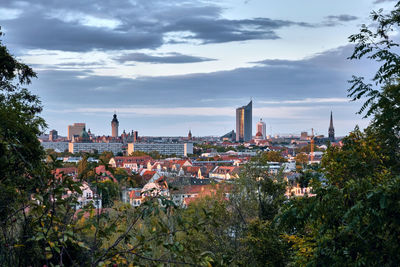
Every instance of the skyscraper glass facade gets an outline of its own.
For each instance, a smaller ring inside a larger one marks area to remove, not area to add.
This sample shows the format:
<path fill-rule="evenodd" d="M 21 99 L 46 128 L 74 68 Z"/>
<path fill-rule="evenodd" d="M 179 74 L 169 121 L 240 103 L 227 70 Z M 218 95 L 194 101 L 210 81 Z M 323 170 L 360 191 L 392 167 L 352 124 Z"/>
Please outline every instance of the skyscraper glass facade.
<path fill-rule="evenodd" d="M 239 142 L 247 142 L 251 140 L 252 138 L 252 102 L 251 100 L 248 104 L 248 105 L 240 107 L 236 109 L 236 141 Z"/>

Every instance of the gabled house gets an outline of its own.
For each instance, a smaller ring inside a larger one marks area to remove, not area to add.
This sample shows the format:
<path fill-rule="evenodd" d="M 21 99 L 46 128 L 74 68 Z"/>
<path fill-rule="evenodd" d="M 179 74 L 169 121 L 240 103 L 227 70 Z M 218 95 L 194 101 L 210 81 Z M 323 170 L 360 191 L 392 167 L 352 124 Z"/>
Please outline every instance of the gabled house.
<path fill-rule="evenodd" d="M 212 178 L 223 180 L 227 180 L 236 178 L 240 177 L 238 176 L 240 169 L 240 168 L 236 166 L 216 166 L 213 170 L 213 171 L 209 173 L 209 177 Z"/>
<path fill-rule="evenodd" d="M 139 169 L 145 166 L 147 166 L 148 162 L 152 163 L 153 159 L 149 156 L 141 156 L 137 157 L 114 157 L 110 159 L 109 164 L 114 168 L 128 168 L 133 171 L 137 172 L 138 170 Z"/>

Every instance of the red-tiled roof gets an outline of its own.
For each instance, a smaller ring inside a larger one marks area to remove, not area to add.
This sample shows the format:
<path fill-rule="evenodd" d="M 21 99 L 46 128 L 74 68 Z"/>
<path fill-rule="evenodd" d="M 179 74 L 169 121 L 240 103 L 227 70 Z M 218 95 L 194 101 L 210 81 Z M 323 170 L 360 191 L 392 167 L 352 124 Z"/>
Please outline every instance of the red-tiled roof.
<path fill-rule="evenodd" d="M 105 166 L 103 165 L 97 166 L 95 170 L 97 175 L 101 175 L 101 176 L 109 179 L 116 183 L 118 183 L 118 182 L 115 178 L 110 171 L 107 171 Z"/>
<path fill-rule="evenodd" d="M 157 172 L 155 171 L 146 170 L 143 174 L 142 176 L 145 181 L 147 181 L 151 179 Z"/>
<path fill-rule="evenodd" d="M 114 157 L 117 167 L 119 167 L 124 166 L 122 165 L 126 163 L 130 163 L 143 164 L 141 165 L 147 164 L 148 161 L 152 161 L 153 160 L 152 157 L 148 156 L 139 156 L 135 157 Z"/>

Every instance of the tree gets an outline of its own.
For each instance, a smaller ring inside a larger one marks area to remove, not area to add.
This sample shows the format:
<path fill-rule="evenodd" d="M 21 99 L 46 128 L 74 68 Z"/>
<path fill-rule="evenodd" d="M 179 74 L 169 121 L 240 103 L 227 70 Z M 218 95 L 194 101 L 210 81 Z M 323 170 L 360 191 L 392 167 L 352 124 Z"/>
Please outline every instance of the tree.
<path fill-rule="evenodd" d="M 301 166 L 303 167 L 307 165 L 308 163 L 308 155 L 304 153 L 299 153 L 298 155 L 297 153 L 295 160 L 296 160 L 296 164 Z"/>
<path fill-rule="evenodd" d="M 280 152 L 276 151 L 270 151 L 262 153 L 261 157 L 261 161 L 265 164 L 268 162 L 286 162 L 286 159 L 282 156 Z"/>
<path fill-rule="evenodd" d="M 26 234 L 30 233 L 29 218 L 22 218 L 20 211 L 27 207 L 32 193 L 42 189 L 47 181 L 43 177 L 47 172 L 43 162 L 44 154 L 37 137 L 46 126 L 44 120 L 37 115 L 42 111 L 39 98 L 21 86 L 28 85 L 36 75 L 34 71 L 26 65 L 16 60 L 9 52 L 0 40 L 0 218 L 2 235 L 0 239 L 0 265 L 9 265 L 17 259 L 20 265 L 28 265 L 27 259 L 33 252 L 35 245 L 25 249 L 14 247 L 20 242 L 27 242 Z M 18 231 L 15 227 L 17 223 L 22 225 L 25 233 Z"/>
<path fill-rule="evenodd" d="M 149 154 L 145 152 L 141 151 L 135 151 L 133 152 L 128 156 L 135 157 L 148 156 Z"/>
<path fill-rule="evenodd" d="M 360 33 L 350 36 L 350 41 L 356 43 L 354 52 L 350 59 L 359 59 L 363 57 L 378 61 L 381 65 L 373 78 L 374 85 L 363 82 L 364 78 L 354 76 L 349 94 L 353 101 L 367 97 L 359 113 L 365 113 L 365 117 L 372 117 L 372 123 L 363 133 L 357 128 L 343 140 L 343 148 L 329 147 L 322 161 L 322 171 L 324 179 L 311 181 L 315 197 L 291 199 L 287 204 L 287 208 L 278 219 L 286 230 L 286 236 L 294 251 L 293 259 L 295 265 L 302 266 L 396 266 L 399 260 L 400 242 L 400 223 L 398 209 L 400 195 L 398 190 L 400 185 L 399 173 L 399 89 L 400 59 L 394 48 L 399 45 L 391 39 L 390 31 L 399 28 L 400 22 L 400 1 L 393 11 L 386 15 L 381 11 L 372 13 L 372 19 L 377 28 L 373 30 L 363 24 Z"/>
<path fill-rule="evenodd" d="M 50 161 L 44 161 L 45 154 L 37 138 L 46 126 L 45 122 L 38 115 L 42 109 L 38 97 L 21 87 L 30 83 L 30 79 L 36 76 L 32 69 L 16 60 L 0 41 L 0 231 L 0 266 L 93 266 L 117 264 L 126 265 L 130 262 L 136 265 L 152 265 L 161 263 L 181 265 L 186 264 L 183 247 L 175 242 L 176 231 L 169 225 L 164 223 L 160 214 L 172 214 L 176 206 L 169 200 L 163 196 L 151 197 L 140 207 L 136 209 L 128 205 L 115 205 L 107 210 L 98 210 L 90 203 L 77 212 L 78 196 L 82 194 L 81 183 L 66 175 L 55 173 L 55 169 L 61 166 L 54 155 L 49 155 Z M 210 264 L 201 253 L 192 259 L 193 265 Z M 93 169 L 83 160 L 80 165 L 80 174 L 84 175 L 87 169 Z M 154 221 L 148 229 L 146 223 L 150 220 Z M 157 255 L 159 248 L 163 248 L 161 257 Z M 107 186 L 110 199 L 114 196 Z M 163 256 L 168 253 L 168 257 Z"/>
<path fill-rule="evenodd" d="M 279 221 L 286 227 L 288 241 L 293 245 L 295 264 L 300 266 L 309 265 L 313 266 L 324 265 L 342 266 L 359 265 L 378 265 L 393 266 L 399 257 L 396 251 L 400 248 L 398 236 L 400 232 L 400 221 L 391 216 L 397 216 L 397 207 L 396 200 L 400 195 L 395 191 L 400 184 L 400 180 L 391 173 L 382 163 L 383 154 L 379 145 L 368 136 L 356 131 L 343 140 L 344 144 L 343 148 L 330 147 L 323 159 L 322 170 L 325 178 L 322 183 L 318 178 L 310 181 L 315 197 L 292 199 L 288 202 L 287 209 L 280 217 Z M 386 252 L 378 255 L 375 251 Z"/>
<path fill-rule="evenodd" d="M 107 164 L 109 163 L 110 159 L 114 157 L 114 156 L 113 152 L 109 151 L 105 151 L 101 153 L 99 157 L 99 161 Z"/>
<path fill-rule="evenodd" d="M 151 151 L 147 154 L 154 159 L 161 159 L 162 157 L 162 155 L 157 151 Z"/>
<path fill-rule="evenodd" d="M 108 208 L 112 207 L 114 203 L 114 201 L 116 201 L 120 200 L 120 192 L 119 188 L 117 184 L 110 180 L 104 180 L 106 181 L 101 181 L 94 184 L 97 188 L 98 194 L 102 195 L 101 196 L 102 202 L 103 207 Z"/>
<path fill-rule="evenodd" d="M 360 32 L 349 37 L 350 41 L 355 43 L 355 49 L 349 59 L 356 60 L 366 57 L 368 59 L 375 60 L 381 64 L 376 73 L 372 79 L 373 84 L 364 81 L 364 77 L 353 76 L 351 81 L 352 86 L 349 90 L 349 96 L 354 101 L 367 97 L 359 112 L 360 114 L 365 113 L 364 117 L 372 117 L 372 123 L 368 130 L 370 134 L 374 134 L 385 149 L 388 156 L 387 162 L 390 167 L 400 174 L 400 143 L 399 108 L 400 92 L 399 88 L 400 68 L 400 58 L 397 47 L 400 45 L 392 39 L 391 32 L 400 30 L 400 1 L 390 13 L 384 14 L 382 10 L 376 12 L 372 12 L 371 16 L 374 26 L 369 27 L 365 25 L 362 25 Z"/>

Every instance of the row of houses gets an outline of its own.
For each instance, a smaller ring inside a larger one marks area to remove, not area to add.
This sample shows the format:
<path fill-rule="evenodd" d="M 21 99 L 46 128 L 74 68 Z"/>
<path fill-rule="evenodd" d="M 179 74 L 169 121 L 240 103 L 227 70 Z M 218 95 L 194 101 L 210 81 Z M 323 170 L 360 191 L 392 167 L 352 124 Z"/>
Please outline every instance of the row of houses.
<path fill-rule="evenodd" d="M 203 196 L 216 194 L 219 189 L 224 198 L 229 198 L 230 190 L 229 181 L 238 178 L 243 165 L 218 165 L 222 162 L 202 161 L 198 162 L 187 159 L 174 158 L 159 160 L 155 160 L 148 156 L 143 156 L 139 157 L 112 157 L 109 162 L 109 167 L 116 168 L 123 168 L 129 173 L 140 175 L 146 183 L 142 188 L 134 188 L 124 189 L 122 193 L 122 201 L 129 203 L 133 206 L 140 206 L 147 197 L 157 193 L 171 198 L 175 204 L 180 206 L 185 207 L 193 200 Z M 97 195 L 95 190 L 86 183 L 82 189 L 83 193 L 78 198 L 78 209 L 89 203 L 93 204 L 97 209 L 102 207 L 101 196 Z M 282 170 L 288 175 L 296 169 L 295 161 L 284 163 L 268 162 L 268 169 L 272 174 Z M 311 193 L 311 188 L 301 188 L 297 185 L 288 187 L 287 196 L 302 196 Z M 118 183 L 112 174 L 107 170 L 106 166 L 100 166 L 96 167 L 96 174 L 103 180 L 109 180 Z M 77 177 L 77 170 L 74 166 L 69 168 L 61 168 L 56 170 L 56 175 L 62 174 Z M 173 185 L 179 190 L 170 190 L 169 185 Z M 217 185 L 211 185 L 212 182 Z"/>

